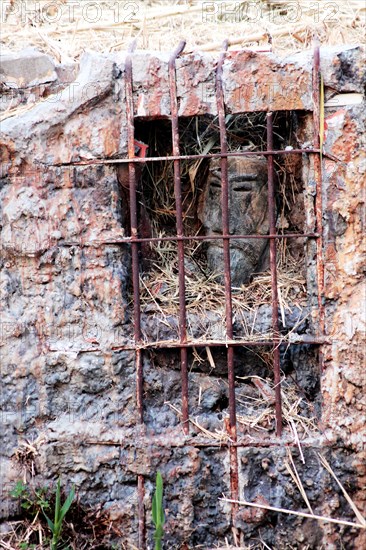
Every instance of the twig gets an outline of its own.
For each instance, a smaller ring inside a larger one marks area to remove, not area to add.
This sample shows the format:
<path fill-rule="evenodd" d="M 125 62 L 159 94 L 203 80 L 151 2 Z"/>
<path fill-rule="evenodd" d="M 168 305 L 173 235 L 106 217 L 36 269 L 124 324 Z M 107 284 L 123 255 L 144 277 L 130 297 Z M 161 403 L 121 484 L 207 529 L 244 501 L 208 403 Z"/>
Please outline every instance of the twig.
<path fill-rule="evenodd" d="M 195 420 L 190 417 L 188 418 L 189 422 L 197 428 L 207 436 L 214 439 L 219 441 L 220 442 L 227 441 L 231 441 L 231 440 L 228 434 L 224 431 L 220 432 L 216 429 L 214 433 L 208 430 L 199 424 L 197 420 Z M 181 411 L 176 407 L 170 403 L 165 401 L 165 405 L 166 404 L 171 408 L 181 417 L 182 415 Z"/>
<path fill-rule="evenodd" d="M 341 490 L 342 490 L 343 494 L 350 505 L 356 516 L 358 520 L 363 526 L 363 528 L 366 528 L 366 521 L 346 491 L 341 483 L 336 476 L 331 467 L 327 461 L 323 456 L 318 453 L 319 458 L 321 462 L 324 467 L 331 475 L 337 483 Z"/>
<path fill-rule="evenodd" d="M 259 41 L 264 39 L 269 36 L 267 31 L 263 31 L 263 32 L 245 36 L 243 36 L 230 40 L 229 41 L 229 46 L 236 45 L 241 45 Z M 291 32 L 291 34 L 298 33 L 306 30 L 307 26 L 303 24 L 297 27 L 293 28 L 289 26 L 282 26 L 279 29 L 271 31 L 271 36 L 281 36 L 287 33 Z M 222 43 L 211 43 L 204 46 L 199 47 L 200 51 L 221 50 Z"/>
<path fill-rule="evenodd" d="M 320 521 L 332 523 L 354 527 L 362 529 L 366 529 L 366 524 L 359 524 L 344 520 L 311 514 L 303 512 L 294 511 L 286 509 L 244 501 L 232 500 L 234 499 L 221 498 L 220 500 L 230 503 L 237 504 L 243 506 L 247 506 L 264 509 L 286 514 L 291 515 L 313 519 Z"/>
<path fill-rule="evenodd" d="M 305 502 L 309 509 L 312 514 L 314 513 L 307 496 L 304 488 L 293 460 L 292 454 L 290 449 L 288 449 L 288 455 L 291 462 L 291 466 L 288 461 L 285 461 L 285 465 L 293 480 L 297 486 Z"/>

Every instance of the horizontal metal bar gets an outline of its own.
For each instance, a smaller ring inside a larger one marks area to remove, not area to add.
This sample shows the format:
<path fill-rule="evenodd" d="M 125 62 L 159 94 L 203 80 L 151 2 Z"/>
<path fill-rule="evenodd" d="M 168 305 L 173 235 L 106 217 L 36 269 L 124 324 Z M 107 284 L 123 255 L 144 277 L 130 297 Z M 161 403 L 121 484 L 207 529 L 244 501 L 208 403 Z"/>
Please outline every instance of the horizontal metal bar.
<path fill-rule="evenodd" d="M 275 239 L 298 238 L 318 238 L 321 236 L 317 233 L 289 233 L 287 234 L 263 235 L 232 235 L 228 236 L 218 235 L 207 235 L 185 236 L 154 237 L 150 238 L 127 237 L 119 239 L 110 239 L 86 242 L 81 243 L 76 241 L 60 241 L 57 246 L 72 246 L 91 247 L 99 245 L 113 245 L 128 244 L 132 242 L 149 242 L 147 243 L 170 241 L 206 241 L 228 239 L 232 240 L 245 239 Z"/>
<path fill-rule="evenodd" d="M 87 353 L 119 351 L 135 351 L 141 349 L 176 349 L 183 348 L 222 347 L 245 347 L 247 348 L 263 346 L 271 346 L 285 344 L 288 346 L 297 345 L 331 345 L 332 341 L 322 337 L 314 337 L 314 338 L 294 340 L 289 340 L 285 338 L 253 341 L 242 340 L 218 341 L 189 341 L 182 345 L 179 341 L 174 340 L 154 342 L 144 342 L 139 344 L 131 343 L 102 348 L 98 346 L 87 348 L 78 348 L 77 353 Z M 51 351 L 58 351 L 56 350 L 51 348 Z"/>
<path fill-rule="evenodd" d="M 270 339 L 256 340 L 212 340 L 205 341 L 201 340 L 197 341 L 189 340 L 183 344 L 178 340 L 169 340 L 164 341 L 140 343 L 136 344 L 131 343 L 119 346 L 112 346 L 112 351 L 123 350 L 148 349 L 172 349 L 184 347 L 188 348 L 203 347 L 247 347 L 270 346 L 285 344 L 290 345 L 315 345 L 330 344 L 330 342 L 321 337 L 315 337 L 307 339 L 292 340 L 290 341 L 284 337 Z"/>
<path fill-rule="evenodd" d="M 80 166 L 118 164 L 139 163 L 155 162 L 179 160 L 189 160 L 231 157 L 258 156 L 278 155 L 299 154 L 307 154 L 316 153 L 320 154 L 320 149 L 312 148 L 305 148 L 303 149 L 276 150 L 256 151 L 241 151 L 222 153 L 201 154 L 181 155 L 176 155 L 139 158 L 117 158 L 95 159 L 71 162 L 50 164 L 38 162 L 39 164 L 47 167 Z"/>
<path fill-rule="evenodd" d="M 292 448 L 298 448 L 298 443 L 293 440 L 286 440 L 286 434 L 284 434 L 285 437 L 268 440 L 263 439 L 261 440 L 255 440 L 251 437 L 246 440 L 239 439 L 235 442 L 231 441 L 223 441 L 213 442 L 209 441 L 205 442 L 199 442 L 194 439 L 183 442 L 185 446 L 191 445 L 193 447 L 205 448 L 214 447 L 222 448 L 220 447 L 238 447 L 242 448 L 261 447 L 265 448 L 270 447 L 282 447 L 284 446 Z M 301 447 L 306 447 L 315 448 L 314 442 L 313 440 L 308 442 L 301 441 Z M 238 430 L 240 430 L 240 422 L 238 422 Z"/>
<path fill-rule="evenodd" d="M 241 438 L 237 442 L 227 441 L 220 441 L 214 440 L 198 441 L 197 436 L 193 437 L 182 436 L 174 439 L 172 438 L 169 439 L 169 447 L 180 447 L 217 448 L 234 446 L 246 448 L 257 447 L 282 447 L 285 445 L 290 448 L 298 448 L 298 443 L 291 436 L 286 440 L 286 432 L 283 438 L 267 439 L 262 438 L 258 439 L 251 436 L 245 439 Z M 125 441 L 122 439 L 117 440 L 110 439 L 102 440 L 96 439 L 83 440 L 83 444 L 89 445 L 108 446 L 120 446 Z M 308 447 L 315 448 L 320 445 L 325 446 L 332 444 L 331 440 L 323 440 L 312 438 L 309 441 L 301 440 L 301 447 Z M 151 450 L 155 445 L 160 447 L 164 446 L 161 438 L 157 437 L 156 444 L 150 434 L 149 443 Z M 135 441 L 138 441 L 139 437 L 136 437 Z"/>

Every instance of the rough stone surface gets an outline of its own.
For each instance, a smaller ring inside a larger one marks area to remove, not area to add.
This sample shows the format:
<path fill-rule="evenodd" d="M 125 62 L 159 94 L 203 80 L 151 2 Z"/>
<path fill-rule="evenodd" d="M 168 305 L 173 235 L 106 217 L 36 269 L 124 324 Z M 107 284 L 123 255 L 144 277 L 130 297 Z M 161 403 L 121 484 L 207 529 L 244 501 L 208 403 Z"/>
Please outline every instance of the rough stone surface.
<path fill-rule="evenodd" d="M 75 81 L 78 71 L 78 64 L 72 62 L 61 64 L 56 64 L 53 59 L 41 52 L 33 48 L 29 48 L 18 52 L 6 52 L 2 50 L 0 58 L 0 88 L 1 92 L 0 111 L 9 113 L 14 111 L 19 107 L 29 106 L 43 99 L 44 101 L 49 95 L 59 93 L 66 87 Z"/>
<path fill-rule="evenodd" d="M 365 114 L 362 106 L 331 111 L 326 118 L 326 136 L 325 149 L 336 157 L 340 161 L 326 160 L 324 173 L 326 185 L 324 196 L 326 222 L 325 247 L 325 286 L 326 298 L 329 304 L 328 323 L 329 335 L 333 342 L 333 346 L 327 347 L 324 358 L 327 366 L 323 384 L 325 403 L 324 415 L 335 433 L 340 433 L 356 446 L 362 446 L 363 420 L 365 412 L 363 399 L 366 380 L 361 366 L 364 362 L 364 350 L 366 297 L 364 263 L 365 245 L 365 163 L 364 142 L 360 138 L 365 135 Z M 339 333 L 338 326 L 342 326 L 342 334 Z"/>
<path fill-rule="evenodd" d="M 145 476 L 145 503 L 148 538 L 152 542 L 151 505 L 156 470 L 161 470 L 165 482 L 166 548 L 214 547 L 232 538 L 230 505 L 219 498 L 230 495 L 230 465 L 227 445 L 228 391 L 225 347 L 211 350 L 214 367 L 207 354 L 189 356 L 189 408 L 194 424 L 186 437 L 180 424 L 181 380 L 176 349 L 143 352 L 145 425 L 138 424 L 134 352 L 121 347 L 131 342 L 133 330 L 130 292 L 130 248 L 122 242 L 128 222 L 115 166 L 46 166 L 75 161 L 126 155 L 126 122 L 123 54 L 86 54 L 80 64 L 80 73 L 68 88 L 3 121 L 1 143 L 1 389 L 0 511 L 4 520 L 16 513 L 17 503 L 9 498 L 9 491 L 25 473 L 20 461 L 26 440 L 33 445 L 35 483 L 52 484 L 60 474 L 65 484 L 75 483 L 82 501 L 93 506 L 100 502 L 114 523 L 124 529 L 120 543 L 138 544 L 138 514 L 137 475 Z M 300 411 L 315 409 L 317 429 L 309 430 L 299 444 L 288 425 L 281 441 L 275 437 L 273 414 L 260 428 L 239 422 L 239 497 L 245 500 L 300 511 L 308 510 L 286 466 L 292 456 L 314 513 L 357 522 L 338 484 L 320 464 L 319 454 L 324 456 L 358 508 L 365 513 L 363 432 L 365 381 L 363 370 L 365 304 L 363 261 L 365 156 L 362 147 L 365 105 L 326 110 L 325 154 L 323 158 L 323 215 L 324 233 L 326 342 L 320 349 L 304 344 L 280 348 L 282 369 L 299 387 Z M 311 55 L 277 61 L 271 54 L 229 53 L 224 68 L 227 111 L 268 108 L 267 96 L 261 92 L 256 97 L 237 94 L 243 86 L 274 80 L 274 89 L 289 85 L 293 92 L 287 96 L 274 93 L 270 109 L 311 109 Z M 255 545 L 261 539 L 272 548 L 318 549 L 363 548 L 365 541 L 363 530 L 240 506 L 233 524 L 241 531 L 242 545 Z M 213 58 L 192 54 L 176 61 L 180 115 L 215 114 Z M 138 116 L 168 117 L 170 113 L 167 85 L 167 56 L 137 53 L 133 56 L 135 110 Z M 271 379 L 268 358 L 262 349 L 255 353 L 240 349 L 235 352 L 236 393 L 239 417 L 250 418 L 255 403 L 260 400 L 264 418 L 268 409 L 273 412 L 274 390 L 256 377 Z M 358 48 L 323 51 L 321 55 L 326 92 L 363 91 L 362 51 Z M 313 164 L 303 159 L 305 215 L 304 230 L 315 230 Z M 296 119 L 296 135 L 301 146 L 312 144 L 311 114 L 302 112 Z M 308 245 L 308 291 L 315 296 L 314 249 Z M 310 314 L 296 331 L 307 337 L 316 321 Z M 258 326 L 265 330 L 269 323 L 269 308 L 261 308 Z M 295 327 L 298 304 L 294 304 L 287 328 Z M 143 330 L 159 330 L 145 315 Z"/>
<path fill-rule="evenodd" d="M 0 56 L 0 80 L 8 85 L 12 84 L 18 87 L 30 87 L 54 81 L 58 78 L 55 69 L 55 63 L 49 56 L 32 48 L 21 51 L 15 54 L 4 54 Z"/>

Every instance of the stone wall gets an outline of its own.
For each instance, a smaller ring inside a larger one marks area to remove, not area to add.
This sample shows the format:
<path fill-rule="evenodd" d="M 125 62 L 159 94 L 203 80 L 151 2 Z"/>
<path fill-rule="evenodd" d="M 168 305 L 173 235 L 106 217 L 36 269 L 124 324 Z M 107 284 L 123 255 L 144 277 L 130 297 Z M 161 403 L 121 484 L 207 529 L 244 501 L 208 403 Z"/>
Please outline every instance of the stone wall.
<path fill-rule="evenodd" d="M 84 505 L 101 506 L 123 533 L 118 542 L 138 544 L 137 474 L 144 475 L 147 525 L 151 525 L 151 498 L 156 470 L 161 470 L 165 482 L 166 548 L 209 547 L 231 538 L 230 506 L 219 497 L 230 494 L 228 450 L 223 441 L 205 438 L 199 429 L 184 437 L 177 413 L 166 402 L 180 409 L 180 376 L 175 356 L 162 352 L 160 358 L 144 354 L 145 426 L 138 425 L 134 352 L 120 349 L 132 338 L 129 245 L 115 243 L 124 236 L 126 211 L 113 164 L 77 167 L 66 165 L 75 161 L 126 156 L 126 122 L 123 54 L 85 54 L 76 77 L 76 67 L 60 68 L 47 57 L 29 52 L 12 60 L 1 59 L 5 108 L 18 107 L 2 121 L 1 154 L 1 447 L 0 468 L 2 497 L 1 512 L 4 521 L 16 514 L 18 504 L 9 497 L 9 490 L 33 463 L 34 482 L 50 482 L 60 475 L 66 484 L 75 483 Z M 290 448 L 314 513 L 357 522 L 338 485 L 320 463 L 318 453 L 323 454 L 359 509 L 365 513 L 363 428 L 365 377 L 364 373 L 365 283 L 363 268 L 365 155 L 364 52 L 358 47 L 321 49 L 321 68 L 326 92 L 323 195 L 326 342 L 320 349 L 322 369 L 319 374 L 322 402 L 317 429 L 308 433 L 299 446 L 288 427 L 281 441 L 272 432 L 242 431 L 247 446 L 239 449 L 240 497 L 245 500 L 295 510 L 308 511 L 285 465 Z M 227 112 L 278 110 L 300 111 L 298 137 L 303 146 L 311 145 L 311 51 L 280 60 L 271 54 L 229 53 L 223 69 Z M 295 548 L 362 548 L 364 530 L 240 506 L 235 522 L 244 543 L 259 547 L 260 536 L 272 548 Z M 176 61 L 180 116 L 215 115 L 214 78 L 215 58 L 191 53 Z M 140 117 L 165 117 L 169 115 L 167 56 L 144 52 L 133 54 L 135 114 Z M 221 430 L 227 409 L 227 386 L 225 376 L 206 369 L 193 369 L 189 376 L 191 415 L 212 432 Z M 311 166 L 305 188 L 311 201 Z M 30 456 L 25 453 L 25 441 L 34 447 Z M 296 361 L 309 360 L 299 349 Z M 248 396 L 257 396 L 245 385 Z M 244 387 L 238 383 L 238 398 Z"/>

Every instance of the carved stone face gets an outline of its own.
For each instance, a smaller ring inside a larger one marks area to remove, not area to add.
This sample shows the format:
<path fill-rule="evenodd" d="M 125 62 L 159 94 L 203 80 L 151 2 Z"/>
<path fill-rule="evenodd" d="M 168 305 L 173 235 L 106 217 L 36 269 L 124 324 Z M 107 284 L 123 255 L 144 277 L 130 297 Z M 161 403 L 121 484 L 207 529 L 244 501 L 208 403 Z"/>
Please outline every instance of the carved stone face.
<path fill-rule="evenodd" d="M 268 234 L 269 227 L 267 197 L 267 163 L 265 159 L 258 157 L 237 158 L 229 157 L 228 162 L 229 194 L 229 231 L 230 235 L 253 234 Z M 233 287 L 247 282 L 253 273 L 260 270 L 264 252 L 267 243 L 267 239 L 232 239 L 230 243 L 231 273 Z M 221 172 L 220 159 L 213 159 L 210 165 L 209 174 L 199 211 L 199 217 L 204 227 L 206 235 L 222 235 L 221 180 Z M 208 241 L 207 253 L 208 263 L 211 270 L 218 275 L 218 279 L 224 281 L 223 240 Z"/>

